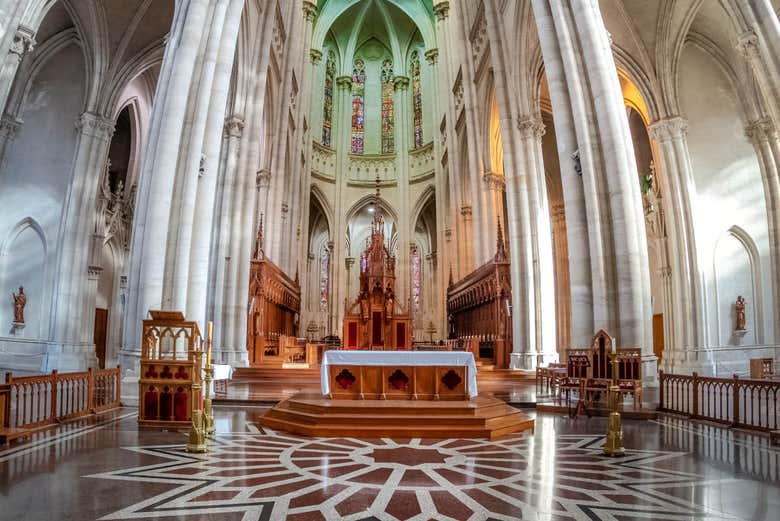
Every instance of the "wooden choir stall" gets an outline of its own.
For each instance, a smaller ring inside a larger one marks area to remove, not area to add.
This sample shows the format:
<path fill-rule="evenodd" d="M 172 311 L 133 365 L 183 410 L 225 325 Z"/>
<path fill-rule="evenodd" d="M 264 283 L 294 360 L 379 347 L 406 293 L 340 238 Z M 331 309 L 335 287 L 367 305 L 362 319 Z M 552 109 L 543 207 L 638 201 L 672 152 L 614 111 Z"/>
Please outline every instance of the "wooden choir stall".
<path fill-rule="evenodd" d="M 412 348 L 412 323 L 408 306 L 404 308 L 397 300 L 395 292 L 395 257 L 391 255 L 385 243 L 384 221 L 379 203 L 379 190 L 378 187 L 374 202 L 375 211 L 371 226 L 371 232 L 360 258 L 360 291 L 356 300 L 346 308 L 343 324 L 344 349 L 353 350 L 407 350 Z"/>
<path fill-rule="evenodd" d="M 473 352 L 475 357 L 483 363 L 491 364 L 498 368 L 508 368 L 512 343 L 510 314 L 511 304 L 511 289 L 510 266 L 502 231 L 499 223 L 497 237 L 497 250 L 493 260 L 481 266 L 457 282 L 453 282 L 451 274 L 447 292 L 447 304 L 449 328 L 449 344 L 456 348 Z"/>
<path fill-rule="evenodd" d="M 150 310 L 152 318 L 143 321 L 142 346 L 140 365 L 138 427 L 147 427 L 173 429 L 186 429 L 190 427 L 193 403 L 200 404 L 201 396 L 203 341 L 197 323 L 193 321 L 187 321 L 181 312 Z"/>
<path fill-rule="evenodd" d="M 297 338 L 298 320 L 300 310 L 301 292 L 297 277 L 293 280 L 269 259 L 265 255 L 263 247 L 263 224 L 261 220 L 254 250 L 250 264 L 249 296 L 247 326 L 247 346 L 250 366 L 281 367 L 287 363 L 302 362 L 306 361 L 306 343 Z"/>

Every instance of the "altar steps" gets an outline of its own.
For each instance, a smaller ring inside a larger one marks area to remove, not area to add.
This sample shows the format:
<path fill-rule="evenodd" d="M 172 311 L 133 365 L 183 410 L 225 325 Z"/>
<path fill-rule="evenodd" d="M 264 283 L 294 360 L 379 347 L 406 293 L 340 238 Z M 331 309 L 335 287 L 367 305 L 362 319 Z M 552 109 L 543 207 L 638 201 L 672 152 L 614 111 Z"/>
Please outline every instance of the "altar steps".
<path fill-rule="evenodd" d="M 432 438 L 494 438 L 533 428 L 535 421 L 520 411 L 489 395 L 482 395 L 469 401 L 438 401 L 374 400 L 331 400 L 312 393 L 301 393 L 280 403 L 257 419 L 261 426 L 303 435 L 319 437 L 339 437 L 344 436 L 362 438 L 393 437 Z"/>

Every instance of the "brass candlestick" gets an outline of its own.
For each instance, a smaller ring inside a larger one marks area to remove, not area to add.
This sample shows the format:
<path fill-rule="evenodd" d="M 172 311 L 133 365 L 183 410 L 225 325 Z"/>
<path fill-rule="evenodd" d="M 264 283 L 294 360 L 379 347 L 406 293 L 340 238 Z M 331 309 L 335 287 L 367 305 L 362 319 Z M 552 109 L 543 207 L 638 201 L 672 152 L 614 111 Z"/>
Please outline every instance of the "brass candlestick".
<path fill-rule="evenodd" d="M 204 421 L 206 436 L 212 436 L 215 434 L 215 427 L 212 403 L 210 391 L 213 377 L 213 368 L 211 362 L 212 340 L 213 322 L 209 320 L 207 332 L 207 356 L 205 368 L 205 386 L 203 407 L 204 413 Z"/>
<path fill-rule="evenodd" d="M 192 401 L 191 424 L 188 441 L 186 448 L 187 452 L 202 453 L 207 453 L 205 420 L 203 412 L 200 408 L 200 399 L 202 396 L 202 386 L 200 380 L 196 378 L 192 385 Z M 202 361 L 202 351 L 196 350 L 194 354 L 195 367 L 192 369 L 199 372 Z"/>
<path fill-rule="evenodd" d="M 620 411 L 619 410 L 620 399 L 618 354 L 613 352 L 610 356 L 612 364 L 612 384 L 609 389 L 609 400 L 611 412 L 609 418 L 608 430 L 604 447 L 604 453 L 609 456 L 620 456 L 624 455 L 623 436 Z"/>

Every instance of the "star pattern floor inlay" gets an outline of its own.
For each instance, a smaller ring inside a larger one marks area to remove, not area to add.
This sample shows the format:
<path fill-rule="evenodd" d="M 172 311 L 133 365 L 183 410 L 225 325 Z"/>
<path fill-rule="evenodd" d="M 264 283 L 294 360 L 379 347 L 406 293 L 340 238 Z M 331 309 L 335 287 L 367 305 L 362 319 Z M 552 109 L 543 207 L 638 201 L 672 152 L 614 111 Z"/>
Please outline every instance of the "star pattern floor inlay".
<path fill-rule="evenodd" d="M 291 521 L 350 520 L 426 521 L 430 519 L 458 521 L 536 519 L 563 520 L 596 519 L 627 521 L 631 519 L 675 520 L 690 519 L 740 519 L 708 508 L 701 500 L 703 487 L 726 487 L 737 479 L 706 476 L 680 470 L 673 463 L 686 452 L 629 449 L 623 457 L 609 458 L 602 455 L 603 435 L 559 434 L 550 439 L 520 434 L 497 440 L 376 440 L 304 438 L 267 430 L 260 432 L 218 434 L 207 455 L 186 454 L 182 444 L 128 447 L 124 449 L 159 458 L 160 463 L 93 474 L 87 478 L 167 484 L 172 488 L 109 514 L 100 519 L 146 519 L 173 516 L 184 519 L 192 515 L 240 513 L 243 521 L 286 519 Z"/>

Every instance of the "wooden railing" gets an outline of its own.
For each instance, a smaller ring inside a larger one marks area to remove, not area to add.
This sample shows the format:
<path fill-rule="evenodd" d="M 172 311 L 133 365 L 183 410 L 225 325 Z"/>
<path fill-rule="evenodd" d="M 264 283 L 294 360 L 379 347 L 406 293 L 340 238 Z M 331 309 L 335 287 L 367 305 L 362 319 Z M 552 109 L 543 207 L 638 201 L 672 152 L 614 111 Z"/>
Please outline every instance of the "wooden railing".
<path fill-rule="evenodd" d="M 55 423 L 120 406 L 121 386 L 121 366 L 112 369 L 93 370 L 71 373 L 59 373 L 55 371 L 48 375 L 42 375 L 15 377 L 10 372 L 6 374 L 6 384 L 10 389 L 10 399 L 6 406 L 5 425 L 0 425 L 0 429 L 34 429 Z"/>
<path fill-rule="evenodd" d="M 700 377 L 695 373 L 687 375 L 666 374 L 660 370 L 659 411 L 681 413 L 693 419 L 700 419 L 742 428 L 765 431 L 775 431 L 780 429 L 780 382 L 774 381 L 741 379 L 736 375 L 731 378 Z"/>

